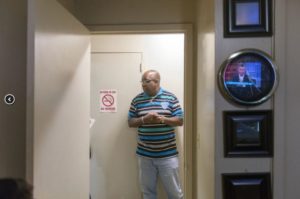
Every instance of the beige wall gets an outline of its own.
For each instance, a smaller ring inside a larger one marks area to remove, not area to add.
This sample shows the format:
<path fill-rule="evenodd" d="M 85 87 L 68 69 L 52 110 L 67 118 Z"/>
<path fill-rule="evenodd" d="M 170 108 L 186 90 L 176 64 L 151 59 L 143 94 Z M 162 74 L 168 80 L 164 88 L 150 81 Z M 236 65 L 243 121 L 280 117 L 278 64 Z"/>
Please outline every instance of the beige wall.
<path fill-rule="evenodd" d="M 215 42 L 214 12 L 214 1 L 208 0 L 204 0 L 202 1 L 198 1 L 197 8 L 197 18 L 196 23 L 197 41 L 195 46 L 197 54 L 196 58 L 197 68 L 196 78 L 197 80 L 197 117 L 196 115 L 197 123 L 197 135 L 196 150 L 197 154 L 196 159 L 197 165 L 196 169 L 197 177 L 197 182 L 196 186 L 197 198 L 202 199 L 214 199 L 215 167 L 215 126 L 214 128 L 215 120 L 215 105 L 214 100 L 215 96 L 214 92 L 215 86 Z"/>
<path fill-rule="evenodd" d="M 126 25 L 135 24 L 149 24 L 180 23 L 184 23 L 193 22 L 194 18 L 195 9 L 194 5 L 196 1 L 194 0 L 109 0 L 111 1 L 103 0 L 76 0 L 76 14 L 82 23 L 89 25 L 113 25 L 122 24 Z"/>
<path fill-rule="evenodd" d="M 287 0 L 286 3 L 286 18 L 286 39 L 287 37 L 286 46 L 286 88 L 285 92 L 286 100 L 286 119 L 285 117 L 286 125 L 286 130 L 281 133 L 285 134 L 286 144 L 285 142 L 286 150 L 286 171 L 285 198 L 292 199 L 297 199 L 300 195 L 300 191 L 299 186 L 294 186 L 299 183 L 300 173 L 300 161 L 299 150 L 300 152 L 299 143 L 300 138 L 299 129 L 299 118 L 300 108 L 299 104 L 300 98 L 300 94 L 299 90 L 300 86 L 299 79 L 300 69 L 299 60 L 300 32 L 299 14 L 300 6 L 300 1 L 296 0 Z M 278 48 L 282 48 L 282 46 L 278 46 Z"/>
<path fill-rule="evenodd" d="M 274 31 L 273 43 L 274 53 L 274 57 L 278 65 L 279 71 L 279 84 L 274 96 L 274 146 L 273 169 L 274 173 L 273 178 L 273 198 L 278 199 L 287 198 L 285 194 L 285 190 L 286 162 L 286 152 L 285 148 L 286 142 L 286 131 L 285 127 L 286 119 L 286 68 L 286 48 L 285 50 L 286 42 L 286 11 L 286 0 L 275 0 L 275 15 L 276 27 Z"/>
<path fill-rule="evenodd" d="M 25 177 L 25 147 L 26 109 L 26 21 L 27 23 L 26 1 L 12 0 L 7 0 L 3 1 L 0 1 L 0 177 Z M 3 98 L 8 93 L 15 94 L 16 102 L 11 106 L 4 104 Z"/>
<path fill-rule="evenodd" d="M 62 5 L 71 13 L 74 15 L 75 13 L 75 1 L 77 0 L 56 0 Z"/>

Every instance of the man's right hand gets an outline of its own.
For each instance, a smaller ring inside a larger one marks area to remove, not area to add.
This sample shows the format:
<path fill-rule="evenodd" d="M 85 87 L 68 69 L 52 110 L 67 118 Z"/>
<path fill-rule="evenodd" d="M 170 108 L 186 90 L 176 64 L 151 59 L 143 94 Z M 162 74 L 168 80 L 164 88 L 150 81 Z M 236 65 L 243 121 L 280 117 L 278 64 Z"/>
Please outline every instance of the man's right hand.
<path fill-rule="evenodd" d="M 150 112 L 146 115 L 145 115 L 143 119 L 145 123 L 153 124 L 154 123 L 160 123 L 160 116 L 155 112 Z"/>

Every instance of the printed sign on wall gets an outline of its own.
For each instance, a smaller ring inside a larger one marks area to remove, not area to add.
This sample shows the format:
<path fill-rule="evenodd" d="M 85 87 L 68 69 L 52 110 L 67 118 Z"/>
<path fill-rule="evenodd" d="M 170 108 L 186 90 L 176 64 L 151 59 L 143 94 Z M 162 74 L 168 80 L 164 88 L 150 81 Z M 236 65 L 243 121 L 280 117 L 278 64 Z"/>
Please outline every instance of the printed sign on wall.
<path fill-rule="evenodd" d="M 112 89 L 107 89 L 109 90 L 100 90 L 100 112 L 117 112 L 117 91 Z"/>

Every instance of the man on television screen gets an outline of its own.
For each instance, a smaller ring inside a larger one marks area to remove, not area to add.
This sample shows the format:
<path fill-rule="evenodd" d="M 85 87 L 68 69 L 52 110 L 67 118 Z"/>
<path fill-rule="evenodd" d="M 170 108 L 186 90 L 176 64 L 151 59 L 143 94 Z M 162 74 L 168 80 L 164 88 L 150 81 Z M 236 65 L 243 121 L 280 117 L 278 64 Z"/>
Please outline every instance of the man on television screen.
<path fill-rule="evenodd" d="M 256 98 L 259 93 L 259 91 L 257 87 L 256 86 L 256 80 L 251 78 L 247 73 L 247 72 L 246 68 L 242 62 L 238 62 L 240 63 L 237 63 L 237 72 L 233 75 L 231 80 L 232 84 L 232 86 L 230 90 L 236 95 L 243 100 L 247 100 L 251 99 Z"/>
<path fill-rule="evenodd" d="M 236 82 L 240 82 L 241 83 L 236 83 L 237 86 L 247 87 L 245 86 L 248 85 L 244 83 L 248 83 L 251 82 L 248 75 L 246 73 L 246 68 L 243 63 L 238 63 L 237 69 L 237 73 L 232 77 L 232 81 Z"/>

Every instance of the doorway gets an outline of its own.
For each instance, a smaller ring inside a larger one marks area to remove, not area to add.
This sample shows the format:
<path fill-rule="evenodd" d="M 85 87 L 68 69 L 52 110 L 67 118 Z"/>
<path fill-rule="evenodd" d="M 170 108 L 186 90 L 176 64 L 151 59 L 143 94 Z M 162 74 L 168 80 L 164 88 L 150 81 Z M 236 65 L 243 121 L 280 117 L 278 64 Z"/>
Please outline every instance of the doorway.
<path fill-rule="evenodd" d="M 185 34 L 181 33 L 165 34 L 151 34 L 93 34 L 91 40 L 92 45 L 91 66 L 91 117 L 95 124 L 91 128 L 91 193 L 92 199 L 105 198 L 109 199 L 114 198 L 129 199 L 140 198 L 138 180 L 138 173 L 135 154 L 136 142 L 136 129 L 131 129 L 127 127 L 127 115 L 130 102 L 132 98 L 142 91 L 139 81 L 143 72 L 149 69 L 157 69 L 161 74 L 162 79 L 161 84 L 163 88 L 172 92 L 178 97 L 180 102 L 184 109 L 186 109 L 185 73 L 186 69 L 185 50 Z M 188 178 L 189 174 L 187 167 L 191 155 L 186 156 L 187 152 L 185 144 L 189 135 L 186 126 L 177 128 L 177 144 L 180 155 L 181 180 L 185 188 L 189 182 Z M 103 111 L 102 97 L 101 92 L 115 92 L 114 99 L 115 101 L 114 110 Z M 166 198 L 161 185 L 159 185 L 159 199 Z"/>
<path fill-rule="evenodd" d="M 89 192 L 88 177 L 88 163 L 89 135 L 88 128 L 89 108 L 90 104 L 89 95 L 90 64 L 89 60 L 90 54 L 90 32 L 67 13 L 62 7 L 51 1 L 36 2 L 30 1 L 29 9 L 31 14 L 29 18 L 29 49 L 28 64 L 29 93 L 28 110 L 28 138 L 27 142 L 28 150 L 27 173 L 28 177 L 34 184 L 36 197 L 63 198 L 80 198 L 87 197 Z M 193 101 L 193 75 L 191 57 L 185 57 L 184 78 L 184 106 L 185 110 L 184 141 L 184 159 L 184 177 L 186 198 L 192 198 L 187 190 L 192 188 L 191 181 L 193 175 L 191 169 L 194 164 L 191 160 L 192 154 L 191 146 L 192 129 Z M 173 25 L 169 26 L 164 24 L 160 26 L 144 26 L 140 29 L 150 32 L 160 29 L 156 32 L 184 32 L 191 35 L 192 31 L 184 25 Z M 185 55 L 191 55 L 191 39 L 185 45 Z M 95 26 L 89 29 L 99 31 L 99 27 Z M 162 31 L 169 27 L 172 31 Z M 117 30 L 125 30 L 123 26 Z M 62 182 L 65 186 L 62 191 Z M 95 120 L 94 126 L 99 121 Z M 102 27 L 107 30 L 108 27 Z"/>

